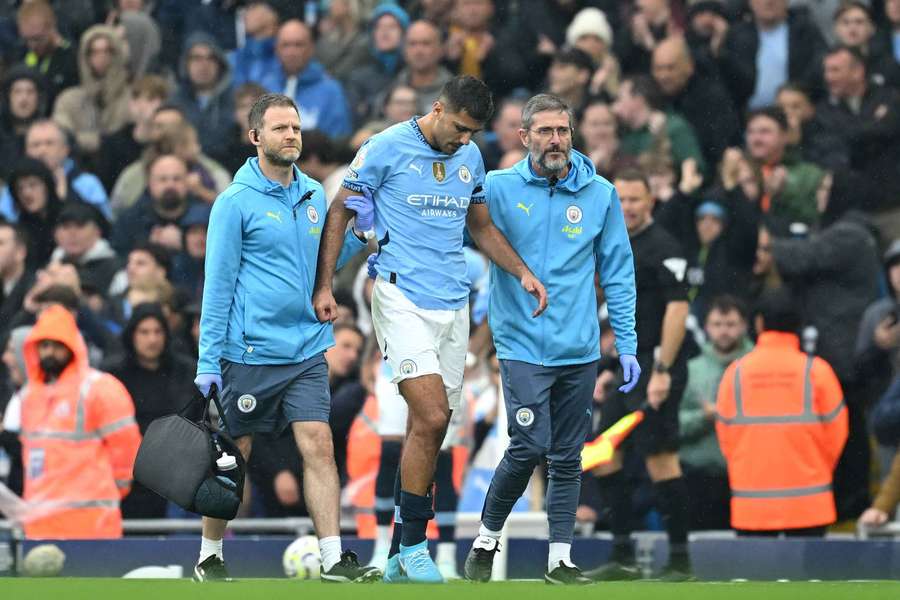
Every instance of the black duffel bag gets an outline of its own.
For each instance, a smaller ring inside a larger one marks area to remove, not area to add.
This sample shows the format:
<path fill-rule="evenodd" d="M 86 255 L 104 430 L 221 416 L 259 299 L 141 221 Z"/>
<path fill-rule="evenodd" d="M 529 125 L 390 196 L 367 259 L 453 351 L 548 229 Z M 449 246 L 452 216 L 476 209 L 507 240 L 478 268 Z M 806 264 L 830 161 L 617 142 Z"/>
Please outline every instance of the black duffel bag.
<path fill-rule="evenodd" d="M 222 410 L 214 385 L 210 391 L 210 397 L 205 399 L 203 412 L 199 421 L 192 421 L 184 416 L 194 404 L 194 398 L 178 413 L 156 419 L 150 424 L 143 437 L 134 465 L 134 479 L 149 489 L 187 510 L 205 516 L 228 520 L 236 516 L 243 494 L 246 465 L 236 444 L 226 433 L 211 426 L 209 422 L 209 400 L 214 401 L 221 416 Z M 237 468 L 225 473 L 217 472 L 216 461 L 224 451 L 236 458 Z"/>

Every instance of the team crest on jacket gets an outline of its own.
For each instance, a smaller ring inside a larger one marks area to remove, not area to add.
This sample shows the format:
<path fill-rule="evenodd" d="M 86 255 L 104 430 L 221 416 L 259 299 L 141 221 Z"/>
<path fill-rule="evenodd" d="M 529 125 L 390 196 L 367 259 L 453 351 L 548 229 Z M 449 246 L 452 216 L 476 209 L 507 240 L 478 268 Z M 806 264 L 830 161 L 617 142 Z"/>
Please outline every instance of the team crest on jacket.
<path fill-rule="evenodd" d="M 445 166 L 443 162 L 432 162 L 432 169 L 434 177 L 439 183 L 444 181 L 446 175 L 446 171 Z"/>
<path fill-rule="evenodd" d="M 518 424 L 523 427 L 527 427 L 531 426 L 534 421 L 534 414 L 532 410 L 528 408 L 521 408 L 516 411 L 515 417 Z"/>
<path fill-rule="evenodd" d="M 239 411 L 243 413 L 249 413 L 256 409 L 257 404 L 257 400 L 254 395 L 248 394 L 244 394 L 239 397 L 237 401 L 237 406 Z"/>
<path fill-rule="evenodd" d="M 405 359 L 400 363 L 399 368 L 401 375 L 411 375 L 417 371 L 417 366 L 414 361 L 409 359 Z"/>
<path fill-rule="evenodd" d="M 577 224 L 581 221 L 583 216 L 582 209 L 575 205 L 570 205 L 566 210 L 566 217 L 569 222 L 573 224 Z"/>
<path fill-rule="evenodd" d="M 458 175 L 460 180 L 464 183 L 470 183 L 472 178 L 471 174 L 467 166 L 464 165 L 459 168 Z"/>
<path fill-rule="evenodd" d="M 319 220 L 319 215 L 316 209 L 313 205 L 308 205 L 306 210 L 307 212 L 307 216 L 311 223 L 316 224 Z"/>

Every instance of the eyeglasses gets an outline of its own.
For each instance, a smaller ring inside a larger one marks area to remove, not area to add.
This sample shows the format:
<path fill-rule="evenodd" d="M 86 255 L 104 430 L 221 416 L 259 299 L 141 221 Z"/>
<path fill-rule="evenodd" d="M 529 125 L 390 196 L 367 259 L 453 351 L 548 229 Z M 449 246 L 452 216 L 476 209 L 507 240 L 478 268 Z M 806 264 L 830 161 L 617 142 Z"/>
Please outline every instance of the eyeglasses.
<path fill-rule="evenodd" d="M 535 129 L 530 129 L 533 133 L 542 138 L 548 138 L 552 137 L 554 132 L 558 135 L 559 138 L 567 138 L 571 136 L 572 130 L 568 127 L 559 127 L 555 128 L 549 127 L 543 127 Z"/>

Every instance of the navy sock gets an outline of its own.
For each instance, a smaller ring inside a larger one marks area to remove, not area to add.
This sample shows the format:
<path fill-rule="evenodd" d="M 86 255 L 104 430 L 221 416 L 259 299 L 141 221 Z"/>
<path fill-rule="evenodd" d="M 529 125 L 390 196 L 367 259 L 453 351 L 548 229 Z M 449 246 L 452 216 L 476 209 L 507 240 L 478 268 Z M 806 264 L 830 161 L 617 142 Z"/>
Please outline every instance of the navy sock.
<path fill-rule="evenodd" d="M 433 503 L 433 498 L 431 494 L 421 496 L 401 490 L 400 514 L 403 521 L 403 527 L 401 543 L 406 547 L 417 545 L 426 539 L 426 530 L 428 521 L 434 518 Z"/>

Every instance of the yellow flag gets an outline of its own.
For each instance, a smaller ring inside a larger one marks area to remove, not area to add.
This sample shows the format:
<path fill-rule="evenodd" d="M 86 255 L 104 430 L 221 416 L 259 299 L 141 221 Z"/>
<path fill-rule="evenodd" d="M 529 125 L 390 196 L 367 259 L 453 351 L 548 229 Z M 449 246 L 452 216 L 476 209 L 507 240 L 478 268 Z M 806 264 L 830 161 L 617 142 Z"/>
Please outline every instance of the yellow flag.
<path fill-rule="evenodd" d="M 588 471 L 611 461 L 616 449 L 631 432 L 644 418 L 644 410 L 637 410 L 623 417 L 591 442 L 585 444 L 581 454 L 583 471 Z"/>

